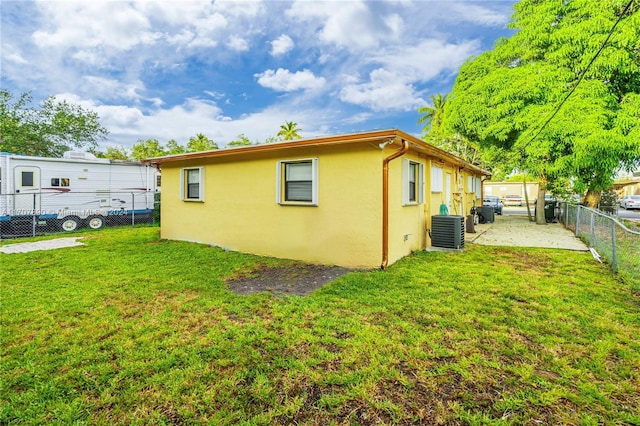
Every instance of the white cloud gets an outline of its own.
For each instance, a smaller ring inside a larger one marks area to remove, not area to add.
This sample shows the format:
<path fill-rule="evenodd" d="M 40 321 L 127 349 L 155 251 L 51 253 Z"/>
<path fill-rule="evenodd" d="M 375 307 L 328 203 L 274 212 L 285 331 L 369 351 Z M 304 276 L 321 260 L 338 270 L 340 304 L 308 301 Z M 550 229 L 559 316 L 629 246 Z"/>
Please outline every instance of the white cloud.
<path fill-rule="evenodd" d="M 323 77 L 316 77 L 312 72 L 307 69 L 293 73 L 285 69 L 280 68 L 276 71 L 272 70 L 268 70 L 260 74 L 254 74 L 258 79 L 258 83 L 262 86 L 278 91 L 289 92 L 299 90 L 309 90 L 318 89 L 324 86 L 326 81 Z"/>
<path fill-rule="evenodd" d="M 271 42 L 272 48 L 270 54 L 273 56 L 278 56 L 283 55 L 287 53 L 292 50 L 294 46 L 294 42 L 288 35 L 282 34 L 281 36 Z"/>
<path fill-rule="evenodd" d="M 84 92 L 89 93 L 93 96 L 103 99 L 118 99 L 138 101 L 142 99 L 142 96 L 137 92 L 145 89 L 144 84 L 140 81 L 133 83 L 125 83 L 118 80 L 97 76 L 85 76 L 82 78 L 83 82 L 82 87 Z"/>
<path fill-rule="evenodd" d="M 4 87 L 16 93 L 31 90 L 36 101 L 54 93 L 76 93 L 76 99 L 99 113 L 111 133 L 110 140 L 130 146 L 136 139 L 154 137 L 163 142 L 171 138 L 184 142 L 199 131 L 223 143 L 243 132 L 252 139 L 263 139 L 276 133 L 279 124 L 293 119 L 307 132 L 341 131 L 343 125 L 350 131 L 407 115 L 429 95 L 426 88 L 450 86 L 460 65 L 468 56 L 479 53 L 481 46 L 489 46 L 498 26 L 504 26 L 512 0 L 362 1 L 193 1 L 41 0 L 28 2 L 3 2 L 1 20 L 3 35 L 11 33 L 11 40 L 4 40 L 0 51 Z M 295 91 L 295 96 L 282 96 Z"/>
<path fill-rule="evenodd" d="M 378 45 L 380 39 L 385 37 L 384 31 L 377 25 L 376 21 L 367 4 L 361 0 L 341 1 L 313 2 L 297 0 L 286 13 L 286 16 L 310 25 L 320 23 L 318 34 L 320 40 L 326 44 L 333 45 L 350 50 L 359 50 L 372 48 Z"/>
<path fill-rule="evenodd" d="M 452 10 L 461 20 L 487 26 L 504 26 L 509 20 L 509 16 L 505 13 L 504 13 L 476 4 L 461 3 L 455 2 L 451 6 Z"/>
<path fill-rule="evenodd" d="M 422 94 L 416 87 L 439 77 L 443 81 L 451 79 L 461 64 L 471 55 L 478 52 L 478 41 L 465 41 L 459 44 L 452 44 L 439 40 L 427 39 L 412 45 L 393 45 L 386 49 L 377 52 L 366 59 L 365 64 L 372 64 L 377 67 L 368 73 L 368 80 L 362 79 L 357 72 L 343 77 L 343 85 L 339 92 L 340 99 L 344 102 L 357 105 L 377 111 L 410 111 L 425 104 Z"/>
<path fill-rule="evenodd" d="M 370 81 L 365 83 L 357 84 L 351 84 L 344 86 L 340 92 L 340 99 L 345 102 L 358 105 L 372 109 L 374 111 L 379 111 L 398 110 L 407 111 L 415 109 L 419 106 L 424 105 L 425 101 L 418 95 L 410 83 L 400 77 L 396 74 L 382 69 L 377 69 L 370 73 Z"/>
<path fill-rule="evenodd" d="M 223 113 L 215 104 L 195 99 L 189 99 L 183 104 L 167 109 L 160 109 L 144 113 L 140 109 L 126 106 L 93 106 L 93 110 L 98 113 L 103 124 L 110 129 L 109 139 L 102 144 L 106 146 L 119 145 L 129 148 L 140 139 L 156 138 L 163 144 L 171 138 L 184 145 L 195 134 L 202 133 L 217 142 L 221 147 L 233 140 L 241 133 L 246 135 L 251 140 L 263 141 L 277 133 L 279 124 L 289 120 L 298 123 L 304 136 L 315 136 L 326 133 L 328 123 L 333 124 L 336 120 L 335 116 L 327 116 L 326 112 L 321 112 L 312 108 L 303 111 L 289 108 L 284 105 L 268 108 L 256 113 L 244 115 L 236 120 Z M 78 102 L 75 96 L 76 102 L 86 107 L 91 107 L 91 102 Z"/>
<path fill-rule="evenodd" d="M 206 90 L 203 92 L 215 99 L 221 99 L 225 97 L 225 95 L 224 93 L 208 90 Z"/>
<path fill-rule="evenodd" d="M 0 54 L 3 62 L 8 61 L 12 63 L 20 65 L 25 65 L 29 63 L 23 56 L 19 49 L 15 46 L 11 44 L 7 43 L 2 43 L 2 49 L 0 49 Z"/>
<path fill-rule="evenodd" d="M 42 1 L 37 4 L 47 17 L 48 26 L 43 29 L 35 31 L 32 36 L 34 43 L 41 48 L 59 47 L 64 48 L 88 48 L 100 45 L 125 50 L 141 44 L 151 44 L 159 38 L 160 34 L 151 30 L 151 25 L 147 17 L 130 4 L 122 2 L 108 2 L 103 1 L 89 2 L 68 1 L 64 2 L 52 2 Z"/>
<path fill-rule="evenodd" d="M 231 35 L 233 36 L 230 36 L 227 42 L 227 46 L 233 50 L 239 52 L 241 52 L 249 50 L 249 45 L 248 41 L 236 35 Z"/>
<path fill-rule="evenodd" d="M 479 52 L 479 43 L 475 40 L 464 41 L 458 44 L 447 43 L 443 40 L 427 39 L 413 45 L 403 45 L 391 48 L 374 55 L 370 58 L 370 62 L 382 64 L 384 68 L 415 82 L 424 82 L 432 79 L 446 72 L 454 73 L 467 58 Z"/>
<path fill-rule="evenodd" d="M 401 35 L 404 25 L 404 20 L 400 15 L 396 14 L 392 14 L 384 18 L 384 21 L 386 25 L 391 31 L 394 37 L 398 38 L 397 37 Z"/>

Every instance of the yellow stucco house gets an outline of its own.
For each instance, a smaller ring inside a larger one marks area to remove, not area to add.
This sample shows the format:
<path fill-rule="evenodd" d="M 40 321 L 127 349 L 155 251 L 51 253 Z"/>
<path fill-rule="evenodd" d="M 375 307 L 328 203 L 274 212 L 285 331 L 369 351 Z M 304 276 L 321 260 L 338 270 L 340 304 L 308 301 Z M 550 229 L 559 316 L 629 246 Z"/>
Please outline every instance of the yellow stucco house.
<path fill-rule="evenodd" d="M 148 159 L 162 170 L 161 238 L 212 244 L 231 250 L 316 263 L 358 268 L 382 268 L 413 252 L 430 246 L 429 233 L 432 215 L 439 215 L 441 203 L 446 203 L 451 215 L 468 215 L 473 205 L 482 205 L 482 178 L 490 173 L 402 131 L 393 129 L 231 148 Z"/>

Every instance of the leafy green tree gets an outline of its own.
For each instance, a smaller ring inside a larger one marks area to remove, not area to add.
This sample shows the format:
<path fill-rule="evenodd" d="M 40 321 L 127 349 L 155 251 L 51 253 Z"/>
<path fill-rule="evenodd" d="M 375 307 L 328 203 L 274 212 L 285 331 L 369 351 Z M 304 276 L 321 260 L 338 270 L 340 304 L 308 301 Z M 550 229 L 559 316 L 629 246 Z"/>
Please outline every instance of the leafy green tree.
<path fill-rule="evenodd" d="M 297 123 L 293 122 L 285 121 L 285 124 L 281 125 L 279 131 L 276 135 L 282 140 L 289 140 L 300 139 L 301 137 L 299 133 L 302 130 L 298 128 Z"/>
<path fill-rule="evenodd" d="M 493 165 L 493 162 L 485 163 L 482 153 L 477 144 L 471 141 L 459 133 L 447 133 L 443 126 L 443 121 L 448 95 L 437 94 L 430 96 L 433 106 L 420 107 L 417 112 L 422 115 L 418 120 L 418 124 L 423 124 L 423 140 L 448 152 L 452 153 L 461 158 L 471 163 L 487 168 L 488 165 Z"/>
<path fill-rule="evenodd" d="M 131 155 L 134 159 L 139 161 L 144 159 L 166 155 L 168 154 L 166 150 L 162 144 L 156 139 L 149 139 L 145 140 L 140 140 L 132 146 Z"/>
<path fill-rule="evenodd" d="M 96 113 L 65 101 L 58 101 L 52 96 L 43 101 L 38 107 L 31 107 L 32 98 L 29 92 L 23 93 L 12 103 L 13 96 L 9 91 L 0 89 L 0 151 L 22 154 L 52 157 L 59 157 L 73 147 L 91 150 L 96 148 L 99 141 L 105 138 L 108 133 L 107 129 L 100 125 L 99 118 Z"/>
<path fill-rule="evenodd" d="M 540 185 L 537 223 L 544 223 L 544 191 L 558 180 L 572 180 L 577 190 L 588 190 L 592 206 L 601 191 L 611 185 L 614 175 L 621 167 L 628 169 L 637 166 L 640 158 L 640 140 L 637 136 L 640 123 L 640 57 L 637 52 L 640 38 L 640 2 L 636 0 L 579 0 L 564 2 L 553 0 L 522 0 L 513 7 L 515 12 L 510 27 L 517 31 L 511 38 L 499 40 L 493 49 L 467 61 L 460 70 L 445 111 L 444 126 L 452 133 L 458 132 L 481 146 L 502 149 L 510 157 L 508 161 L 523 171 L 538 176 Z M 608 34 L 619 18 L 619 23 L 608 39 Z"/>
<path fill-rule="evenodd" d="M 186 148 L 187 152 L 196 152 L 212 150 L 218 149 L 218 145 L 212 140 L 208 138 L 202 133 L 198 133 L 195 137 L 190 138 Z"/>
<path fill-rule="evenodd" d="M 242 133 L 238 135 L 237 140 L 230 141 L 227 145 L 229 147 L 248 146 L 253 144 L 249 138 L 245 135 Z"/>
<path fill-rule="evenodd" d="M 178 154 L 182 154 L 186 152 L 186 148 L 183 146 L 177 143 L 174 139 L 170 139 L 167 143 L 166 149 L 166 153 L 170 155 Z"/>
<path fill-rule="evenodd" d="M 129 154 L 125 148 L 121 146 L 112 146 L 107 148 L 105 153 L 100 157 L 107 158 L 113 160 L 130 160 Z"/>

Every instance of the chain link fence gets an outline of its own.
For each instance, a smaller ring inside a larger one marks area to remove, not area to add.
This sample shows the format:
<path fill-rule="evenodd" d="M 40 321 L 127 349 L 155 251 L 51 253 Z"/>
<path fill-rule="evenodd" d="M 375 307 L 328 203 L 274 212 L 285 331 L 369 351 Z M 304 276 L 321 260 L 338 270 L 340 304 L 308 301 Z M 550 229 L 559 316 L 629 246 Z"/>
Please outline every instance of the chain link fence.
<path fill-rule="evenodd" d="M 560 204 L 559 218 L 566 228 L 570 229 L 609 264 L 614 272 L 618 274 L 625 280 L 630 282 L 633 288 L 640 291 L 640 232 L 632 230 L 619 221 L 613 214 L 600 211 L 585 207 L 564 202 Z"/>
<path fill-rule="evenodd" d="M 149 191 L 116 192 L 110 191 L 78 192 L 57 192 L 38 191 L 29 193 L 13 193 L 0 195 L 0 239 L 6 239 L 75 231 L 81 229 L 98 229 L 108 226 L 132 226 L 142 224 L 160 224 L 160 194 Z"/>

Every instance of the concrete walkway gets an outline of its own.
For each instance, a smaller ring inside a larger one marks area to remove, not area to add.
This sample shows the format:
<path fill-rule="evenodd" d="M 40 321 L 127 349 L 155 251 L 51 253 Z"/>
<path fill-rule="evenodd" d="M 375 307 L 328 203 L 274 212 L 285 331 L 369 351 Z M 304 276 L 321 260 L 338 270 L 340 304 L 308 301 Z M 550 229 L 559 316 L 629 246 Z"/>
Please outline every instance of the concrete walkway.
<path fill-rule="evenodd" d="M 581 251 L 589 251 L 588 247 L 569 230 L 565 229 L 563 225 L 559 223 L 540 225 L 529 221 L 527 215 L 496 215 L 494 223 L 490 224 L 480 224 L 475 226 L 476 233 L 465 233 L 465 242 L 485 245 L 508 246 L 552 248 Z"/>
<path fill-rule="evenodd" d="M 34 242 L 17 243 L 6 245 L 0 247 L 0 252 L 8 254 L 29 252 L 43 250 L 50 250 L 62 248 L 80 246 L 85 244 L 77 241 L 83 237 L 67 237 L 65 238 L 59 238 Z"/>

